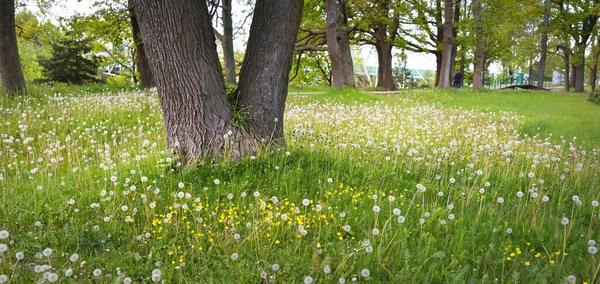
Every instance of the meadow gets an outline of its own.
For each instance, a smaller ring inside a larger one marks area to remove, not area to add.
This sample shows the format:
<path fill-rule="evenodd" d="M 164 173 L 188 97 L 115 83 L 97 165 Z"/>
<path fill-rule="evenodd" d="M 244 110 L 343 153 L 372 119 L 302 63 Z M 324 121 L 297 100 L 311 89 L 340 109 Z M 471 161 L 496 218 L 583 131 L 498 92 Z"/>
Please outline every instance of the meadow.
<path fill-rule="evenodd" d="M 596 259 L 600 238 L 599 182 L 600 150 L 600 106 L 587 102 L 583 96 L 562 93 L 439 91 L 412 92 L 392 95 L 372 95 L 350 90 L 329 91 L 325 94 L 297 94 L 288 96 L 285 120 L 287 147 L 269 149 L 237 161 L 205 160 L 192 167 L 182 167 L 166 152 L 161 108 L 155 93 L 130 90 L 123 92 L 91 89 L 85 92 L 46 89 L 30 97 L 1 97 L 0 107 L 0 283 L 349 283 L 599 283 L 600 259 Z"/>

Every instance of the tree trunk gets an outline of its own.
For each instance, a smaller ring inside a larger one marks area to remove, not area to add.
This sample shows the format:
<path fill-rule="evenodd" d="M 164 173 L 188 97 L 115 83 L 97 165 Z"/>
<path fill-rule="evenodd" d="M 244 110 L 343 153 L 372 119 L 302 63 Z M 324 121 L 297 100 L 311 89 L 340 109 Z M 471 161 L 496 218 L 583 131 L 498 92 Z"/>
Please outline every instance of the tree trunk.
<path fill-rule="evenodd" d="M 223 28 L 224 30 L 222 44 L 224 59 L 225 77 L 225 81 L 227 84 L 236 85 L 236 73 L 234 53 L 233 40 L 233 33 L 232 10 L 232 0 L 223 0 L 222 13 L 223 11 L 222 21 L 223 19 Z"/>
<path fill-rule="evenodd" d="M 344 85 L 355 89 L 356 85 L 354 75 L 354 67 L 350 44 L 348 25 L 347 8 L 347 0 L 338 0 L 339 6 L 338 16 L 337 23 L 338 32 L 337 36 L 338 44 L 340 51 L 342 65 L 342 69 L 344 78 Z"/>
<path fill-rule="evenodd" d="M 570 91 L 571 84 L 569 83 L 571 82 L 570 77 L 570 52 L 567 48 L 563 48 L 564 56 L 563 56 L 565 72 L 564 76 L 565 84 L 565 91 Z"/>
<path fill-rule="evenodd" d="M 453 69 L 452 62 L 452 50 L 454 45 L 453 38 L 453 0 L 444 0 L 444 21 L 443 28 L 444 30 L 443 43 L 442 62 L 439 77 L 439 81 L 437 87 L 442 88 L 451 88 L 450 78 Z"/>
<path fill-rule="evenodd" d="M 340 51 L 340 49 L 338 46 L 336 25 L 337 21 L 337 13 L 336 0 L 326 0 L 326 35 L 328 54 L 330 59 L 331 65 L 332 88 L 337 89 L 344 87 L 344 81 Z"/>
<path fill-rule="evenodd" d="M 435 82 L 435 86 L 437 86 L 439 85 L 440 75 L 442 67 L 442 55 L 443 55 L 441 51 L 437 51 L 433 53 L 435 55 L 436 59 L 436 63 Z"/>
<path fill-rule="evenodd" d="M 540 59 L 538 67 L 538 76 L 537 88 L 543 88 L 545 68 L 546 62 L 547 52 L 547 48 L 548 30 L 549 20 L 550 8 L 551 0 L 545 0 L 545 8 L 543 26 L 542 30 L 541 45 L 541 49 L 540 53 L 541 53 Z"/>
<path fill-rule="evenodd" d="M 155 84 L 154 81 L 146 53 L 142 42 L 139 24 L 137 20 L 133 6 L 132 0 L 129 0 L 128 2 L 130 21 L 131 21 L 132 31 L 136 55 L 134 62 L 140 75 L 139 79 L 140 83 L 140 87 L 143 89 L 154 87 Z"/>
<path fill-rule="evenodd" d="M 378 73 L 378 86 L 384 91 L 392 91 L 397 90 L 393 79 L 392 58 L 392 44 L 385 42 L 379 42 L 376 46 L 378 57 L 378 66 L 379 64 Z"/>
<path fill-rule="evenodd" d="M 584 76 L 585 68 L 585 55 L 586 43 L 580 43 L 575 45 L 574 64 L 574 87 L 576 92 L 584 92 L 584 88 L 585 74 Z"/>
<path fill-rule="evenodd" d="M 457 24 L 460 20 L 460 15 L 461 1 L 463 0 L 455 0 L 454 7 L 454 12 L 453 17 L 454 15 L 453 32 L 452 30 L 453 39 L 456 39 L 458 33 Z M 458 46 L 455 42 L 452 46 L 452 50 L 451 61 L 450 66 L 451 64 L 451 71 L 455 70 L 456 65 L 457 49 Z M 450 72 L 449 77 L 450 82 L 454 81 L 453 80 L 453 76 L 452 72 Z M 461 74 L 463 74 L 464 75 L 465 74 L 461 72 Z"/>
<path fill-rule="evenodd" d="M 597 41 L 596 45 L 592 47 L 592 53 L 591 57 L 592 61 L 592 64 L 588 80 L 588 85 L 590 85 L 592 93 L 595 91 L 597 73 L 599 61 L 600 53 L 600 36 L 597 36 Z"/>
<path fill-rule="evenodd" d="M 297 35 L 301 19 L 304 0 L 258 0 L 255 5 L 253 21 L 250 30 L 249 39 L 245 56 L 240 73 L 240 80 L 237 93 L 238 99 L 238 110 L 243 113 L 252 133 L 268 143 L 272 141 L 283 141 L 283 126 L 285 102 L 287 97 L 289 77 Z"/>
<path fill-rule="evenodd" d="M 476 49 L 474 61 L 475 61 L 474 67 L 473 82 L 473 89 L 478 89 L 483 88 L 483 76 L 485 56 L 484 50 L 483 31 L 483 25 L 482 21 L 483 17 L 482 12 L 482 5 L 480 0 L 472 0 L 473 10 L 473 15 L 475 27 L 476 35 Z"/>
<path fill-rule="evenodd" d="M 0 0 L 0 75 L 2 83 L 2 88 L 4 93 L 9 94 L 16 92 L 26 92 L 26 86 L 19 57 L 15 26 L 15 0 Z"/>
<path fill-rule="evenodd" d="M 182 158 L 185 164 L 205 156 L 220 156 L 229 155 L 236 157 L 256 151 L 259 142 L 244 129 L 238 129 L 234 126 L 232 110 L 225 93 L 224 82 L 218 58 L 213 30 L 205 1 L 186 0 L 172 1 L 134 0 L 134 8 L 139 22 L 144 45 L 147 49 L 165 119 L 167 147 Z"/>

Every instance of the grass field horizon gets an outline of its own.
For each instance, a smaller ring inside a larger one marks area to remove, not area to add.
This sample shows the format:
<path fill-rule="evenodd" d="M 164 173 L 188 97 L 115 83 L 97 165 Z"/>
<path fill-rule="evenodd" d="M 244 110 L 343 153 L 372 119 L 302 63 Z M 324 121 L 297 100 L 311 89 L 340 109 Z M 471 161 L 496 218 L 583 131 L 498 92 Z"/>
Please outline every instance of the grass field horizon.
<path fill-rule="evenodd" d="M 598 283 L 600 260 L 595 258 L 598 250 L 600 138 L 600 106 L 587 102 L 586 97 L 564 93 L 431 90 L 390 95 L 374 95 L 346 89 L 317 94 L 293 94 L 288 97 L 285 121 L 286 147 L 269 149 L 232 163 L 209 159 L 183 169 L 165 148 L 164 125 L 159 101 L 154 93 L 128 90 L 118 93 L 90 87 L 84 94 L 66 89 L 46 90 L 31 97 L 0 98 L 0 218 L 0 283 L 60 282 L 73 283 L 183 283 L 187 282 L 228 283 L 348 283 L 353 282 L 396 283 Z"/>

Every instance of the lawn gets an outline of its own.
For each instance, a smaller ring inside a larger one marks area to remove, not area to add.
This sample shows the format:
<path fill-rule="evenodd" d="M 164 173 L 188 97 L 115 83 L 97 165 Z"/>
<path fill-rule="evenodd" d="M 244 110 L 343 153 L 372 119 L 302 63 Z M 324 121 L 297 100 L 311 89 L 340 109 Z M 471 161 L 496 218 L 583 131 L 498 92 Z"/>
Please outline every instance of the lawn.
<path fill-rule="evenodd" d="M 96 87 L 83 94 L 74 89 L 44 90 L 32 97 L 0 98 L 0 219 L 0 283 L 62 282 L 103 283 L 191 282 L 244 283 L 340 283 L 348 282 L 399 283 L 497 282 L 554 283 L 559 282 L 598 283 L 600 263 L 595 257 L 600 237 L 598 204 L 599 130 L 600 107 L 587 102 L 583 96 L 557 93 L 514 92 L 424 91 L 387 95 L 372 95 L 350 90 L 329 91 L 317 94 L 293 94 L 288 97 L 285 120 L 287 147 L 266 150 L 231 164 L 215 159 L 202 161 L 193 167 L 182 168 L 165 150 L 163 116 L 155 93 L 126 90 L 95 95 Z"/>

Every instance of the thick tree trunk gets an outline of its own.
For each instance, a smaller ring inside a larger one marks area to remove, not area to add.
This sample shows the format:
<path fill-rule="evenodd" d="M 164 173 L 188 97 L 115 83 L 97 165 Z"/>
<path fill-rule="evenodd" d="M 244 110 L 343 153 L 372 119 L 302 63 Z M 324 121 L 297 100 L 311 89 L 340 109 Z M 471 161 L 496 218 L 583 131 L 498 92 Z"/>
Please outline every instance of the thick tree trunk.
<path fill-rule="evenodd" d="M 378 66 L 379 64 L 378 73 L 378 86 L 384 91 L 392 91 L 397 90 L 393 78 L 392 59 L 392 44 L 385 42 L 379 42 L 376 46 L 378 57 Z"/>
<path fill-rule="evenodd" d="M 461 1 L 463 0 L 455 0 L 454 6 L 453 23 L 453 32 L 452 30 L 453 39 L 456 39 L 458 33 L 457 24 L 460 20 L 460 15 Z M 455 42 L 452 46 L 451 64 L 450 62 L 451 68 L 451 72 L 455 69 L 458 46 Z M 450 82 L 454 81 L 453 80 L 453 74 L 454 73 L 450 72 L 449 77 Z M 463 73 L 461 72 L 461 74 L 465 74 Z"/>
<path fill-rule="evenodd" d="M 138 71 L 140 75 L 139 79 L 140 83 L 140 87 L 143 89 L 150 88 L 155 86 L 154 80 L 152 74 L 148 60 L 142 41 L 139 24 L 137 20 L 133 6 L 132 0 L 128 0 L 129 9 L 129 13 L 132 29 L 132 33 L 136 52 L 135 63 Z"/>
<path fill-rule="evenodd" d="M 337 22 L 337 13 L 336 0 L 326 0 L 326 36 L 328 53 L 330 60 L 331 66 L 332 88 L 337 89 L 344 87 L 344 81 L 340 49 L 338 45 L 336 24 Z"/>
<path fill-rule="evenodd" d="M 549 20 L 550 8 L 551 0 L 545 0 L 545 8 L 543 26 L 542 30 L 540 58 L 538 67 L 537 86 L 539 88 L 543 88 L 545 68 L 547 55 L 547 48 L 548 30 Z"/>
<path fill-rule="evenodd" d="M 338 0 L 339 6 L 337 24 L 338 32 L 337 36 L 338 44 L 340 51 L 342 65 L 342 69 L 344 78 L 344 85 L 355 89 L 356 85 L 354 75 L 354 67 L 350 44 L 348 24 L 347 9 L 347 0 Z"/>
<path fill-rule="evenodd" d="M 582 44 L 576 44 L 575 48 L 574 61 L 574 87 L 576 92 L 583 92 L 584 90 L 585 74 L 584 76 L 585 68 L 585 54 L 586 44 L 584 43 Z"/>
<path fill-rule="evenodd" d="M 437 86 L 439 85 L 441 69 L 442 69 L 442 53 L 441 51 L 437 51 L 433 53 L 436 58 L 436 63 L 435 82 L 435 86 Z"/>
<path fill-rule="evenodd" d="M 453 0 L 444 0 L 444 22 L 443 27 L 444 31 L 443 42 L 443 48 L 440 72 L 438 78 L 439 76 L 439 81 L 437 87 L 442 88 L 451 88 L 450 78 L 453 69 L 452 62 L 452 50 L 454 45 L 453 36 Z"/>
<path fill-rule="evenodd" d="M 485 60 L 484 46 L 483 35 L 483 25 L 482 21 L 483 17 L 482 12 L 482 5 L 480 0 L 472 0 L 473 10 L 473 15 L 475 27 L 476 35 L 476 46 L 474 70 L 473 79 L 473 89 L 478 89 L 483 88 L 483 76 Z"/>
<path fill-rule="evenodd" d="M 238 110 L 243 113 L 248 123 L 250 131 L 268 143 L 272 141 L 283 141 L 283 126 L 285 102 L 287 97 L 289 77 L 297 35 L 301 19 L 304 0 L 257 0 L 254 10 L 254 16 L 250 31 L 247 49 L 240 73 L 240 81 L 238 87 Z"/>
<path fill-rule="evenodd" d="M 222 17 L 224 30 L 222 44 L 224 59 L 225 77 L 225 81 L 227 84 L 236 85 L 236 73 L 234 53 L 233 40 L 233 33 L 232 10 L 232 0 L 223 0 L 222 7 L 223 16 Z"/>
<path fill-rule="evenodd" d="M 147 49 L 165 119 L 167 146 L 188 163 L 204 156 L 229 156 L 236 157 L 256 151 L 259 141 L 243 129 L 238 130 L 234 125 L 232 110 L 225 93 L 224 82 L 218 58 L 213 30 L 205 1 L 185 0 L 173 1 L 134 0 L 134 8 L 139 22 L 144 45 Z"/>
<path fill-rule="evenodd" d="M 19 57 L 15 26 L 15 9 L 15 0 L 0 0 L 0 76 L 4 93 L 9 94 L 16 92 L 26 92 L 26 86 Z"/>

